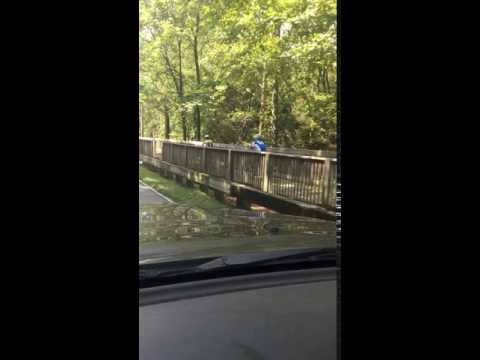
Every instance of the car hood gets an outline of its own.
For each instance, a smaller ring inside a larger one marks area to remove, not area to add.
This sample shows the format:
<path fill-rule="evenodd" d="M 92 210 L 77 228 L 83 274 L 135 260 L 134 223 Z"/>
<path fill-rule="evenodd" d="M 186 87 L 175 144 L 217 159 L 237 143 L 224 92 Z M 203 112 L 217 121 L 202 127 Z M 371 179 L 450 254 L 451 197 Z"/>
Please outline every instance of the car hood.
<path fill-rule="evenodd" d="M 205 257 L 229 255 L 250 252 L 270 251 L 309 248 L 327 248 L 336 246 L 336 227 L 334 221 L 262 212 L 250 211 L 230 208 L 211 210 L 207 210 L 182 204 L 164 204 L 160 205 L 146 205 L 140 206 L 139 217 L 139 263 L 170 261 Z"/>

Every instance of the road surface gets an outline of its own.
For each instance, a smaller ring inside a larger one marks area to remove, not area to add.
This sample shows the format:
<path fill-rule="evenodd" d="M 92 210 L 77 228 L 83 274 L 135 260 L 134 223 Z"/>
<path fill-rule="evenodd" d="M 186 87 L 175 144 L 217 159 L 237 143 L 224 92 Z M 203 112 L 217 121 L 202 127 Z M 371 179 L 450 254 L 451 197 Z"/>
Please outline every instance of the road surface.
<path fill-rule="evenodd" d="M 155 190 L 141 182 L 139 182 L 139 204 L 141 205 L 152 204 L 163 204 L 167 203 L 172 202 L 170 199 L 163 195 L 155 191 Z"/>

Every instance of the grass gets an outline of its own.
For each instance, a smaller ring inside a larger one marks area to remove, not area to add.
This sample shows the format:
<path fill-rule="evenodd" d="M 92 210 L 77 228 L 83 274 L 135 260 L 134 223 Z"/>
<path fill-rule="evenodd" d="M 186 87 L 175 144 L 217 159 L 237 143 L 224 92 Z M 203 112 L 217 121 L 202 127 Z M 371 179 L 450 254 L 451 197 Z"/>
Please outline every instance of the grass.
<path fill-rule="evenodd" d="M 228 206 L 218 201 L 196 188 L 187 187 L 180 185 L 173 180 L 167 179 L 148 169 L 143 166 L 139 166 L 139 178 L 146 184 L 154 188 L 154 189 L 168 197 L 175 202 L 192 206 L 208 210 L 213 209 L 224 208 Z"/>

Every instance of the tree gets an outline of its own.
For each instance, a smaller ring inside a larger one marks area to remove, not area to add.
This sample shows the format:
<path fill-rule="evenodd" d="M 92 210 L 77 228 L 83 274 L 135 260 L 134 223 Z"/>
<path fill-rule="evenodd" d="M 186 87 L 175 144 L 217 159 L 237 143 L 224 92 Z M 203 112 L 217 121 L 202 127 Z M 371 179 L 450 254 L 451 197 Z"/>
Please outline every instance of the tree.
<path fill-rule="evenodd" d="M 197 141 L 205 131 L 217 142 L 241 143 L 250 140 L 255 133 L 261 133 L 269 144 L 320 149 L 335 143 L 336 133 L 336 1 L 330 0 L 142 0 L 140 6 L 141 23 L 140 34 L 140 96 L 145 105 L 143 112 L 145 130 L 164 127 L 164 137 L 191 139 L 191 129 Z"/>

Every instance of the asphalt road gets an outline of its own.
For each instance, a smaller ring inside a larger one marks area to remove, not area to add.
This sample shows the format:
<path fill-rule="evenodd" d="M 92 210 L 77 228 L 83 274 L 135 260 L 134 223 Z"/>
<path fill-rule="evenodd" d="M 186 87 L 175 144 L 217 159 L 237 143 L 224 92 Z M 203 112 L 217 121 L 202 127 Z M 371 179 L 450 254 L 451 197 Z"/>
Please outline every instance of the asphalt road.
<path fill-rule="evenodd" d="M 169 199 L 160 194 L 154 190 L 150 187 L 142 183 L 139 183 L 139 204 L 141 205 L 152 204 L 164 204 L 170 202 Z"/>

